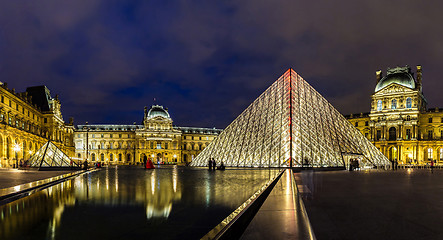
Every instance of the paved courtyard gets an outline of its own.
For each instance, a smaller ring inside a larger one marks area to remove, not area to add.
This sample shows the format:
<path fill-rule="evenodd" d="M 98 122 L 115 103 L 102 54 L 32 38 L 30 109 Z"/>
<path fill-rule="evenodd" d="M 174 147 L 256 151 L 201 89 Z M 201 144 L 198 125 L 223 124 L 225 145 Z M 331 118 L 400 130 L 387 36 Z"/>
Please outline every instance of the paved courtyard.
<path fill-rule="evenodd" d="M 317 172 L 307 171 L 295 174 L 299 187 L 303 197 L 310 221 L 317 239 L 443 239 L 443 170 L 417 169 L 386 171 L 355 171 Z"/>
<path fill-rule="evenodd" d="M 11 187 L 39 180 L 49 178 L 56 176 L 61 175 L 72 172 L 73 171 L 32 171 L 28 170 L 6 169 L 0 169 L 0 189 Z"/>

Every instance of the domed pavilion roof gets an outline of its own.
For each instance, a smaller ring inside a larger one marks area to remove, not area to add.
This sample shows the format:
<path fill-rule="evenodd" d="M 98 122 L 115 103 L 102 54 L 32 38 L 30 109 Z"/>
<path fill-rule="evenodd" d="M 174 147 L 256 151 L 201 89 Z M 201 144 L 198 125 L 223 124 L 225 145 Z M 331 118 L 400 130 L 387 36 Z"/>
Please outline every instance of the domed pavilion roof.
<path fill-rule="evenodd" d="M 393 83 L 396 83 L 403 86 L 413 89 L 415 89 L 415 81 L 412 75 L 409 67 L 397 67 L 392 69 L 388 69 L 387 74 L 387 75 L 380 80 L 376 86 L 375 91 L 376 92 L 384 88 Z"/>
<path fill-rule="evenodd" d="M 150 118 L 153 118 L 159 116 L 166 118 L 170 118 L 170 116 L 166 109 L 163 108 L 163 106 L 155 105 L 153 105 L 150 110 L 149 110 L 147 115 L 149 119 Z"/>

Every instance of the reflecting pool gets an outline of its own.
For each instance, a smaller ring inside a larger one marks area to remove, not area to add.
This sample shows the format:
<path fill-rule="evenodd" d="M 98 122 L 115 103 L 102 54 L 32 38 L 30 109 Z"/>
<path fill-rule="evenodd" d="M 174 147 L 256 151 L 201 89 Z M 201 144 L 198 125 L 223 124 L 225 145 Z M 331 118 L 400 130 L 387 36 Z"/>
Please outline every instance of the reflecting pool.
<path fill-rule="evenodd" d="M 133 167 L 108 167 L 92 173 L 85 174 L 43 190 L 24 198 L 0 207 L 0 239 L 139 239 L 199 239 L 219 223 L 269 180 L 275 177 L 279 170 L 273 169 L 232 169 L 224 171 L 215 171 L 186 167 L 168 167 L 149 170 Z"/>

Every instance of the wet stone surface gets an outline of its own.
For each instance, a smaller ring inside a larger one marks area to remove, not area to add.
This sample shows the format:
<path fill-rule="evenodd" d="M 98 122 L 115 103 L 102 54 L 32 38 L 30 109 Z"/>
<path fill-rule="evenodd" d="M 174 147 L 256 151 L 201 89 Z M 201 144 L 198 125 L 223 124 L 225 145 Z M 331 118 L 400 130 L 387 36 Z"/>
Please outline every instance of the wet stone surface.
<path fill-rule="evenodd" d="M 35 181 L 53 177 L 69 173 L 74 171 L 35 171 L 29 170 L 7 169 L 0 169 L 0 189 L 11 187 Z"/>
<path fill-rule="evenodd" d="M 149 170 L 133 167 L 120 167 L 116 168 L 104 168 L 100 171 L 82 175 L 24 198 L 0 207 L 0 239 L 188 239 L 199 239 L 219 223 L 263 185 L 277 174 L 279 170 L 254 170 L 246 169 L 219 171 L 209 171 L 205 169 L 178 167 L 172 167 Z"/>
<path fill-rule="evenodd" d="M 416 169 L 411 170 L 383 171 L 356 171 L 318 172 L 306 171 L 295 174 L 298 184 L 304 186 L 299 188 L 302 193 L 305 205 L 317 239 L 443 239 L 443 229 L 440 225 L 443 221 L 443 170 Z"/>

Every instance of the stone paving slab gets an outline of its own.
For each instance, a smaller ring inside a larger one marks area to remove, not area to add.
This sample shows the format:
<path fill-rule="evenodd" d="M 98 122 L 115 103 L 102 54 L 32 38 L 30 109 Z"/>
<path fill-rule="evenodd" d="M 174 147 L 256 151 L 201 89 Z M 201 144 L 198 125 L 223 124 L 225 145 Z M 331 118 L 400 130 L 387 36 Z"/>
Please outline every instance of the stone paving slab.
<path fill-rule="evenodd" d="M 441 225 L 443 221 L 443 170 L 437 169 L 432 171 L 428 169 L 406 169 L 408 170 L 387 171 L 383 170 L 322 172 L 304 171 L 296 174 L 296 180 L 300 187 L 309 218 L 317 239 L 427 239 L 443 239 L 443 229 Z"/>
<path fill-rule="evenodd" d="M 300 198 L 296 196 L 295 182 L 293 182 L 292 173 L 291 169 L 287 169 L 268 197 L 247 228 L 241 238 L 243 240 L 247 240 L 252 239 L 256 240 L 265 239 L 315 239 L 309 224 L 309 220 L 307 219 Z"/>
<path fill-rule="evenodd" d="M 73 171 L 37 171 L 29 170 L 7 169 L 0 169 L 0 189 L 12 187 L 23 184 L 32 182 L 57 176 L 65 174 L 72 172 Z"/>

